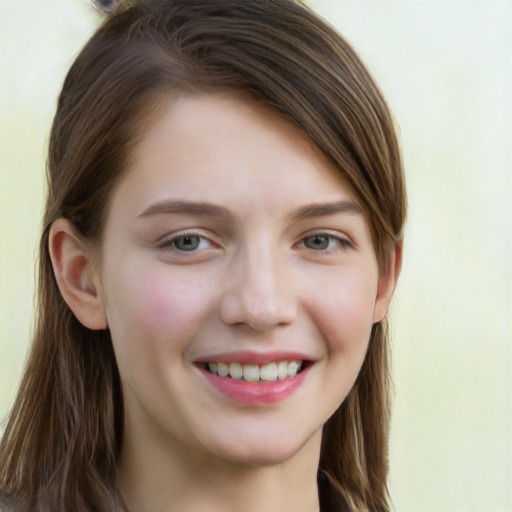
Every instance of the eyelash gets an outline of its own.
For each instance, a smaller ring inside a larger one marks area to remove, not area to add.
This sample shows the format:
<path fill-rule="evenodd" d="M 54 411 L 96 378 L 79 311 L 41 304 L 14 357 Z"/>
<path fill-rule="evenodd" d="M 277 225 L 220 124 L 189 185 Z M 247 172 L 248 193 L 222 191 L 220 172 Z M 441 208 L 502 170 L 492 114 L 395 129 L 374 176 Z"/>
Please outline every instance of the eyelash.
<path fill-rule="evenodd" d="M 204 244 L 204 240 L 208 244 L 208 248 L 214 247 L 214 243 L 211 240 L 204 236 L 197 233 L 191 232 L 189 233 L 180 233 L 164 240 L 158 244 L 158 248 L 163 249 L 168 249 L 170 248 L 182 253 L 194 253 L 206 248 L 200 246 L 190 250 L 181 249 L 176 245 L 178 241 L 186 239 L 199 239 L 199 245 Z"/>
<path fill-rule="evenodd" d="M 181 253 L 195 253 L 205 249 L 215 247 L 215 244 L 208 238 L 198 233 L 190 232 L 180 233 L 162 241 L 158 244 L 158 248 L 163 249 L 173 249 Z M 304 237 L 297 243 L 307 250 L 320 253 L 329 253 L 335 250 L 336 245 L 342 250 L 347 250 L 354 247 L 353 243 L 349 240 L 343 237 L 337 236 L 330 234 L 321 232 L 311 234 Z M 198 246 L 189 250 L 183 249 L 177 246 L 178 241 L 188 239 L 199 239 Z M 306 246 L 306 241 L 311 240 L 316 238 L 317 240 L 322 239 L 327 240 L 328 246 L 324 248 L 314 248 Z M 206 247 L 201 247 L 205 242 L 209 245 Z"/>
<path fill-rule="evenodd" d="M 344 251 L 353 248 L 354 246 L 352 242 L 346 238 L 340 236 L 336 236 L 328 233 L 314 233 L 302 238 L 299 243 L 309 250 L 320 253 L 329 253 L 336 249 L 336 245 L 340 249 Z M 326 239 L 329 245 L 325 248 L 315 249 L 306 246 L 305 242 L 308 240 L 315 239 Z"/>

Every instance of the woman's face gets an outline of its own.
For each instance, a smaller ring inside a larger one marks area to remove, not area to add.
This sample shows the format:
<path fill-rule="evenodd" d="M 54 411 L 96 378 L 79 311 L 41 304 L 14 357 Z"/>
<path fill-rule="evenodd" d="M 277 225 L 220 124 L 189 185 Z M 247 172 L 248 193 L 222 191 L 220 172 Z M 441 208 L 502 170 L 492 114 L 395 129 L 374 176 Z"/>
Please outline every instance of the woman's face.
<path fill-rule="evenodd" d="M 272 111 L 234 95 L 208 95 L 170 100 L 165 112 L 137 146 L 131 166 L 113 194 L 106 225 L 101 258 L 101 295 L 118 363 L 124 395 L 126 443 L 165 443 L 239 464 L 269 464 L 288 459 L 313 439 L 320 440 L 322 426 L 343 401 L 355 380 L 364 359 L 373 322 L 381 320 L 387 308 L 388 295 L 379 274 L 368 225 L 362 209 L 335 167 L 298 129 Z"/>

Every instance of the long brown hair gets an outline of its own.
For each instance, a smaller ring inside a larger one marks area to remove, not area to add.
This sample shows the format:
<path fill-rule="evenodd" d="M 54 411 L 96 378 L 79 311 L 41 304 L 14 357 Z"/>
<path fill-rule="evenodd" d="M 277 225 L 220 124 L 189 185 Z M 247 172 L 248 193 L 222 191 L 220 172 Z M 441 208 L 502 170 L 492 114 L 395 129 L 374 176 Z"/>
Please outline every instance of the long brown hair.
<path fill-rule="evenodd" d="M 297 0 L 141 0 L 126 7 L 98 29 L 74 62 L 63 85 L 51 133 L 48 163 L 48 193 L 40 248 L 37 316 L 33 343 L 14 406 L 10 414 L 0 446 L 0 494 L 12 511 L 112 511 L 120 509 L 115 489 L 116 462 L 122 443 L 122 392 L 109 332 L 89 330 L 77 321 L 58 291 L 48 251 L 49 228 L 58 217 L 69 218 L 82 238 L 100 242 L 110 195 L 127 165 L 135 144 L 158 115 L 158 99 L 165 95 L 191 94 L 218 90 L 242 92 L 270 106 L 305 132 L 339 168 L 366 211 L 380 268 L 385 268 L 393 247 L 401 241 L 406 208 L 405 189 L 400 153 L 389 110 L 375 83 L 350 45 L 329 25 Z M 388 336 L 385 321 L 373 326 L 368 352 L 356 383 L 346 399 L 324 427 L 318 479 L 322 509 L 378 512 L 389 509 L 386 481 L 388 468 L 389 390 Z"/>

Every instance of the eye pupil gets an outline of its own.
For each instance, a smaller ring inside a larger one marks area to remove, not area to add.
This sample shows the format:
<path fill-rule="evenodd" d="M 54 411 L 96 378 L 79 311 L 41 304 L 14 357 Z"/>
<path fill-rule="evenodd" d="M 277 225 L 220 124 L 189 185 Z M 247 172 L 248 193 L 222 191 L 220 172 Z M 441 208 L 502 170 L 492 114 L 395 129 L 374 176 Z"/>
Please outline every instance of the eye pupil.
<path fill-rule="evenodd" d="M 176 248 L 181 250 L 188 251 L 192 251 L 198 248 L 201 239 L 197 236 L 185 236 L 180 238 L 176 239 L 174 243 Z"/>
<path fill-rule="evenodd" d="M 308 237 L 304 239 L 305 246 L 311 249 L 320 250 L 327 249 L 329 245 L 329 236 L 313 235 L 315 236 Z"/>

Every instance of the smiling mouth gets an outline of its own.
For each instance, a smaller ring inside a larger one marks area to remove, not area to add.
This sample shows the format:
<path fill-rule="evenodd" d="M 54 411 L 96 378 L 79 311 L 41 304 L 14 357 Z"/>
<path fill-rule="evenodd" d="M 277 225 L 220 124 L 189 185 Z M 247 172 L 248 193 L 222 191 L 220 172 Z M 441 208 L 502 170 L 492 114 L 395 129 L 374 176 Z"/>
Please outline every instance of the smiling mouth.
<path fill-rule="evenodd" d="M 262 365 L 252 364 L 243 364 L 236 362 L 226 363 L 228 362 L 218 362 L 200 363 L 205 370 L 214 375 L 219 377 L 249 382 L 273 382 L 294 377 L 302 371 L 305 366 L 305 362 L 300 360 L 290 360 L 286 361 L 273 362 Z"/>

